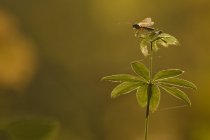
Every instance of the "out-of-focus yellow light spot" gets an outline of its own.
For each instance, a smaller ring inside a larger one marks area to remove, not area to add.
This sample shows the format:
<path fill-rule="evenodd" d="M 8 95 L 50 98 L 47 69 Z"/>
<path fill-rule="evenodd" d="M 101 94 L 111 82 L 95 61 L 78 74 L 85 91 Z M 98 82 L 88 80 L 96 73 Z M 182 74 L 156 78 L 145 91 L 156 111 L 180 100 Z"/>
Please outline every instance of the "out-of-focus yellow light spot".
<path fill-rule="evenodd" d="M 36 64 L 36 60 L 35 49 L 33 43 L 19 31 L 17 24 L 17 20 L 13 16 L 2 10 L 0 10 L 0 87 L 5 88 L 12 88 L 16 90 L 21 90 L 25 88 L 31 80 L 32 77 L 35 71 Z"/>

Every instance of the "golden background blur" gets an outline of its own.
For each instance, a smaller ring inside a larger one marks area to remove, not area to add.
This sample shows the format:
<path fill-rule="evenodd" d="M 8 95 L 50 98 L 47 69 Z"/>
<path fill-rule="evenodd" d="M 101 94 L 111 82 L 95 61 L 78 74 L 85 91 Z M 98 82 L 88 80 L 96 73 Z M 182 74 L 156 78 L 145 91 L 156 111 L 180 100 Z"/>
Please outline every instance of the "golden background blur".
<path fill-rule="evenodd" d="M 210 80 L 210 48 L 209 44 L 210 36 L 210 0 L 196 0 L 188 1 L 178 0 L 174 1 L 168 0 L 75 0 L 0 0 L 0 122 L 0 131 L 4 128 L 5 123 L 19 118 L 23 119 L 27 118 L 42 118 L 56 121 L 59 126 L 58 134 L 49 140 L 142 140 L 144 133 L 144 117 L 145 110 L 139 107 L 133 93 L 114 100 L 110 100 L 110 93 L 115 84 L 108 83 L 100 81 L 101 77 L 112 74 L 123 73 L 132 73 L 130 66 L 131 61 L 144 59 L 139 50 L 137 39 L 135 38 L 131 27 L 132 23 L 138 22 L 146 17 L 151 17 L 155 22 L 155 27 L 175 36 L 180 41 L 181 46 L 160 50 L 155 57 L 154 66 L 156 71 L 161 69 L 170 68 L 179 68 L 185 70 L 183 77 L 195 83 L 198 87 L 198 92 L 187 91 L 189 96 L 192 101 L 192 108 L 182 108 L 171 110 L 160 110 L 171 106 L 183 105 L 183 103 L 166 94 L 162 93 L 159 110 L 151 115 L 149 129 L 149 140 L 210 140 L 210 90 L 209 86 Z M 0 139 L 4 140 L 1 136 L 3 137 L 0 132 Z"/>

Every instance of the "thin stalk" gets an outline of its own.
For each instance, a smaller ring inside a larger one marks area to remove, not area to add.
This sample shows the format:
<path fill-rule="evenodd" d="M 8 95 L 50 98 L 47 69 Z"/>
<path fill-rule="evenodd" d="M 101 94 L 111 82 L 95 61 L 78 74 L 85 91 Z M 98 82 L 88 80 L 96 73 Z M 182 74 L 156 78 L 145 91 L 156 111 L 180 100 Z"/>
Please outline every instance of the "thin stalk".
<path fill-rule="evenodd" d="M 149 118 L 146 118 L 145 121 L 145 140 L 147 140 L 148 134 L 148 123 L 149 119 L 148 121 Z"/>
<path fill-rule="evenodd" d="M 153 70 L 152 72 L 153 68 L 153 52 L 152 47 L 152 43 L 151 41 L 150 48 L 150 55 L 151 53 L 150 58 L 150 84 L 152 81 L 152 76 L 153 72 L 152 74 Z"/>
<path fill-rule="evenodd" d="M 145 140 L 147 140 L 148 136 L 148 131 L 149 117 L 149 106 L 152 93 L 152 76 L 153 62 L 153 52 L 152 47 L 152 43 L 151 41 L 150 48 L 150 79 L 147 91 L 148 96 L 147 105 L 146 111 L 145 126 Z"/>

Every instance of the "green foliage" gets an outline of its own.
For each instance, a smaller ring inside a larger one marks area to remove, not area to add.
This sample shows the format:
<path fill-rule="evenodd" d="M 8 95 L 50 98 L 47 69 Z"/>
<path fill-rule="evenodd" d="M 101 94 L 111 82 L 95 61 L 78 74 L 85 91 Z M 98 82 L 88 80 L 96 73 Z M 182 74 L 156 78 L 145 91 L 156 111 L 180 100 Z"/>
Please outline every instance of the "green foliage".
<path fill-rule="evenodd" d="M 162 89 L 171 95 L 186 102 L 189 105 L 191 105 L 190 101 L 186 94 L 177 87 L 195 89 L 196 91 L 197 87 L 193 83 L 183 79 L 175 78 L 179 76 L 185 72 L 179 69 L 172 69 L 162 70 L 153 75 L 155 77 L 151 77 L 149 69 L 142 63 L 138 61 L 135 61 L 131 63 L 132 70 L 138 75 L 134 76 L 129 74 L 122 74 L 107 76 L 101 79 L 114 82 L 121 82 L 113 89 L 111 93 L 111 97 L 114 98 L 129 93 L 134 90 L 136 90 L 136 96 L 139 106 L 145 107 L 148 103 L 148 88 L 149 84 L 152 84 L 152 92 L 151 97 L 149 103 L 149 108 L 153 113 L 158 107 L 160 99 L 160 93 L 161 93 L 160 89 Z M 150 53 L 159 50 L 159 46 L 167 47 L 171 45 L 179 45 L 178 40 L 174 37 L 170 35 L 157 30 L 152 31 L 144 32 L 140 35 L 137 31 L 137 37 L 141 39 L 140 44 L 140 50 L 144 56 L 149 56 L 149 45 L 151 48 Z"/>
<path fill-rule="evenodd" d="M 102 80 L 110 81 L 115 82 L 127 82 L 125 81 L 130 82 L 134 82 L 138 81 L 138 77 L 132 76 L 134 75 L 124 74 L 116 74 L 118 75 L 114 75 L 103 77 Z"/>
<path fill-rule="evenodd" d="M 169 78 L 176 77 L 182 74 L 183 72 L 184 74 L 184 71 L 177 69 L 166 69 L 168 70 L 164 70 L 157 72 L 159 73 L 156 73 L 153 79 L 154 80 L 159 80 Z"/>
<path fill-rule="evenodd" d="M 180 76 L 184 71 L 177 69 L 172 69 L 162 70 L 158 72 L 153 76 L 155 77 L 150 77 L 150 72 L 146 66 L 142 63 L 137 61 L 131 63 L 131 66 L 134 72 L 139 75 L 135 76 L 128 74 L 122 74 L 103 77 L 102 80 L 107 80 L 115 82 L 120 82 L 120 84 L 114 88 L 112 92 L 111 93 L 111 97 L 114 98 L 129 93 L 134 90 L 138 90 L 136 92 L 136 96 L 138 103 L 141 107 L 145 107 L 147 105 L 148 95 L 148 89 L 149 84 L 152 84 L 152 93 L 149 106 L 151 111 L 154 112 L 158 107 L 160 99 L 160 89 L 162 89 L 171 95 L 177 98 L 182 100 L 189 105 L 191 105 L 190 101 L 186 94 L 184 92 L 177 88 L 178 87 L 190 88 L 195 90 L 198 88 L 193 83 L 183 79 L 177 78 L 176 77 Z M 152 79 L 151 81 L 149 80 Z"/>
<path fill-rule="evenodd" d="M 163 79 L 158 81 L 159 84 L 162 85 L 169 85 L 173 86 L 178 87 L 190 88 L 196 90 L 197 89 L 196 85 L 191 82 L 188 81 L 183 79 L 175 78 L 166 78 L 168 79 Z"/>
<path fill-rule="evenodd" d="M 152 50 L 155 52 L 157 52 L 159 50 L 159 46 L 168 47 L 174 45 L 179 45 L 179 43 L 177 39 L 173 36 L 165 33 L 160 32 L 162 31 L 155 30 L 153 31 L 144 33 L 136 37 L 141 38 L 140 45 L 140 49 L 142 53 L 144 56 L 148 56 L 149 55 L 149 51 L 148 47 L 152 46 Z"/>
<path fill-rule="evenodd" d="M 161 85 L 160 87 L 166 91 L 168 93 L 175 97 L 184 101 L 190 106 L 191 106 L 191 103 L 188 97 L 184 92 L 179 89 L 175 88 L 177 87 Z"/>
<path fill-rule="evenodd" d="M 158 38 L 160 39 L 156 40 L 157 44 L 159 44 L 165 47 L 167 47 L 171 45 L 179 45 L 179 43 L 177 39 L 173 36 L 165 33 L 160 33 L 162 34 L 158 35 Z"/>
<path fill-rule="evenodd" d="M 133 71 L 141 77 L 145 79 L 147 81 L 149 81 L 149 70 L 148 69 L 144 64 L 137 61 L 133 62 L 131 64 Z"/>
<path fill-rule="evenodd" d="M 103 77 L 102 80 L 105 80 L 115 82 L 133 82 L 144 81 L 144 79 L 140 77 L 138 77 L 128 74 L 116 74 L 118 75 L 114 75 Z"/>
<path fill-rule="evenodd" d="M 152 93 L 150 101 L 149 109 L 153 112 L 157 110 L 159 104 L 160 98 L 160 90 L 158 86 L 154 84 L 152 86 Z"/>
<path fill-rule="evenodd" d="M 148 56 L 149 55 L 148 50 L 147 43 L 147 39 L 142 39 L 142 41 L 140 43 L 140 49 L 144 56 Z"/>
<path fill-rule="evenodd" d="M 148 97 L 147 94 L 148 84 L 145 84 L 141 86 L 137 89 L 136 96 L 137 100 L 140 106 L 145 107 L 147 104 Z"/>
<path fill-rule="evenodd" d="M 106 80 L 114 82 L 121 82 L 113 89 L 111 93 L 111 97 L 114 98 L 118 97 L 118 96 L 126 94 L 136 90 L 136 96 L 138 104 L 142 107 L 147 107 L 146 113 L 145 132 L 145 140 L 147 140 L 147 135 L 149 110 L 153 112 L 157 110 L 160 100 L 160 95 L 162 90 L 178 99 L 183 101 L 191 107 L 191 102 L 187 95 L 183 91 L 177 88 L 189 88 L 195 90 L 198 88 L 193 83 L 183 79 L 176 78 L 181 75 L 185 72 L 179 69 L 170 69 L 162 70 L 154 74 L 153 77 L 152 71 L 152 67 L 153 53 L 158 51 L 162 47 L 168 47 L 174 45 L 179 45 L 178 40 L 173 36 L 151 27 L 154 23 L 150 18 L 146 18 L 141 22 L 132 26 L 135 30 L 135 37 L 140 38 L 140 49 L 142 53 L 145 57 L 150 55 L 150 67 L 149 69 L 142 63 L 138 61 L 135 61 L 131 63 L 132 70 L 138 75 L 134 76 L 129 74 L 122 74 L 107 76 L 101 79 Z"/>
<path fill-rule="evenodd" d="M 129 93 L 134 90 L 138 88 L 140 85 L 141 87 L 141 83 L 139 82 L 124 82 L 115 87 L 111 93 L 111 97 L 114 98 L 115 98 L 121 95 Z"/>

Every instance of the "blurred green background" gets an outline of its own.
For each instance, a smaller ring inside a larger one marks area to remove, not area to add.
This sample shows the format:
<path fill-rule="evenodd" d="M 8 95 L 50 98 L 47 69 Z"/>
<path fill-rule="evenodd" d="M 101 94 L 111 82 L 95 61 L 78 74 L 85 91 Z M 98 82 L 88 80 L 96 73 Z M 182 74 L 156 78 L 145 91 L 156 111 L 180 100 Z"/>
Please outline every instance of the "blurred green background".
<path fill-rule="evenodd" d="M 7 140 L 9 135 L 18 129 L 22 132 L 17 125 L 10 127 L 12 123 L 21 120 L 30 120 L 35 121 L 39 120 L 40 126 L 30 130 L 37 131 L 37 128 L 53 123 L 53 131 L 42 129 L 53 133 L 49 140 L 142 140 L 144 133 L 144 117 L 145 110 L 139 107 L 133 93 L 114 100 L 110 100 L 110 93 L 114 85 L 106 82 L 101 82 L 100 78 L 106 75 L 121 73 L 132 73 L 130 66 L 131 61 L 144 59 L 139 50 L 138 42 L 134 37 L 131 24 L 150 16 L 155 22 L 155 27 L 175 36 L 179 39 L 181 46 L 161 50 L 156 54 L 154 63 L 155 71 L 167 68 L 179 68 L 185 70 L 184 78 L 194 82 L 198 87 L 196 94 L 189 90 L 188 94 L 192 101 L 192 107 L 181 108 L 173 110 L 160 110 L 172 106 L 183 105 L 183 103 L 166 94 L 162 94 L 159 110 L 150 116 L 149 139 L 172 140 L 210 140 L 210 91 L 209 87 L 210 79 L 210 49 L 209 45 L 210 35 L 210 0 L 194 0 L 190 1 L 176 0 L 104 0 L 0 0 L 0 105 L 0 140 Z M 24 122 L 21 127 L 34 126 L 33 123 Z M 27 140 L 27 138 L 16 138 L 16 132 L 13 137 L 16 140 Z M 32 140 L 39 140 L 37 137 Z"/>

